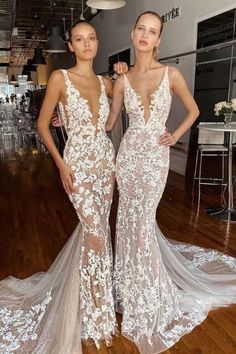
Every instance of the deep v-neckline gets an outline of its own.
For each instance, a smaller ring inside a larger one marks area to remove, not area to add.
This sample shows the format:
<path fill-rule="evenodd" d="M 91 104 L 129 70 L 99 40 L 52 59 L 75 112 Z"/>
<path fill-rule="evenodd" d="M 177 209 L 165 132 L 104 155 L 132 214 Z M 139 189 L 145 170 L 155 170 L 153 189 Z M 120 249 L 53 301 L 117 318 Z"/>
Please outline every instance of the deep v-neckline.
<path fill-rule="evenodd" d="M 69 83 L 72 88 L 78 93 L 80 100 L 82 100 L 87 109 L 88 112 L 91 119 L 91 124 L 95 127 L 98 123 L 100 119 L 101 115 L 102 104 L 103 88 L 103 84 L 102 79 L 98 74 L 97 76 L 99 80 L 100 84 L 100 89 L 99 100 L 98 118 L 96 124 L 93 124 L 92 122 L 94 115 L 91 110 L 89 103 L 89 100 L 81 95 L 80 90 L 76 87 L 75 86 L 69 77 L 68 72 L 69 71 L 65 70 L 66 76 Z"/>
<path fill-rule="evenodd" d="M 147 125 L 152 115 L 153 103 L 153 97 L 159 92 L 161 88 L 164 83 L 166 77 L 168 66 L 166 66 L 165 70 L 164 68 L 164 73 L 162 77 L 161 81 L 157 88 L 151 93 L 149 97 L 148 112 L 148 117 L 149 118 L 145 119 L 145 109 L 143 104 L 142 103 L 142 97 L 132 86 L 127 76 L 124 73 L 124 76 L 129 87 L 134 94 L 137 100 L 137 103 L 140 109 L 141 109 L 144 125 Z"/>

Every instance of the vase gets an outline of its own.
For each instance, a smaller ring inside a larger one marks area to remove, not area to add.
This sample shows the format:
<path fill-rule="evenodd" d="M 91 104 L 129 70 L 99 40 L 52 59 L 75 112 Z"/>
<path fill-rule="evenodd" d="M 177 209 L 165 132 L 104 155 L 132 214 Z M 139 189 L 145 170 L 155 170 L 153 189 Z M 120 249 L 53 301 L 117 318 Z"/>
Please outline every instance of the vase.
<path fill-rule="evenodd" d="M 231 113 L 224 113 L 224 121 L 225 125 L 229 125 L 232 121 L 233 116 L 233 112 Z"/>

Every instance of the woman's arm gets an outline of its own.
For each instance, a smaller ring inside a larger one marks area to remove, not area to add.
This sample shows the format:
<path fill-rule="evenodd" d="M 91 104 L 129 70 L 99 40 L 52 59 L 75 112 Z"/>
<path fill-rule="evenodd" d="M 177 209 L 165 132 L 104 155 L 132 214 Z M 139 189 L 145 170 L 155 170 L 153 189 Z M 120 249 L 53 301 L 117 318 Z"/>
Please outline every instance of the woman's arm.
<path fill-rule="evenodd" d="M 170 84 L 170 88 L 173 93 L 178 96 L 184 105 L 188 112 L 186 116 L 182 122 L 178 127 L 172 134 L 167 132 L 161 135 L 159 142 L 161 145 L 170 146 L 174 145 L 179 139 L 192 125 L 197 118 L 199 114 L 199 110 L 197 105 L 195 101 L 186 84 L 185 80 L 183 76 L 177 68 L 171 67 L 169 71 Z"/>
<path fill-rule="evenodd" d="M 112 98 L 113 94 L 113 84 L 112 80 L 108 77 L 103 76 L 102 78 L 104 83 L 106 94 L 109 98 Z"/>
<path fill-rule="evenodd" d="M 122 108 L 124 97 L 124 78 L 125 77 L 122 76 L 118 77 L 114 85 L 113 90 L 112 102 L 110 112 L 106 125 L 106 131 L 110 131 L 112 129 L 116 122 L 120 114 Z"/>
<path fill-rule="evenodd" d="M 61 71 L 56 71 L 52 73 L 49 79 L 45 96 L 40 112 L 38 120 L 38 131 L 43 140 L 45 145 L 52 156 L 56 164 L 59 169 L 61 179 L 64 187 L 67 193 L 72 193 L 74 189 L 73 188 L 73 183 L 74 179 L 73 172 L 66 164 L 60 155 L 55 144 L 50 131 L 49 127 L 52 116 L 56 106 L 60 98 L 62 90 L 63 79 Z"/>

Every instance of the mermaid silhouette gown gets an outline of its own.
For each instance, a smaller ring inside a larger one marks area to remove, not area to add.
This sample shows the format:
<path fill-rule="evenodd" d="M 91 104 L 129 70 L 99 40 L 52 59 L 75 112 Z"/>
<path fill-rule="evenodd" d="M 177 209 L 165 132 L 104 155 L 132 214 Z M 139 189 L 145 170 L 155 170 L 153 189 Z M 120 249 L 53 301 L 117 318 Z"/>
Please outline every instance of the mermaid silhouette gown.
<path fill-rule="evenodd" d="M 205 319 L 210 309 L 236 302 L 236 259 L 232 258 L 214 250 L 208 250 L 188 244 L 174 242 L 165 238 L 156 224 L 156 210 L 165 187 L 169 166 L 169 148 L 159 145 L 158 140 L 160 135 L 164 133 L 166 120 L 168 116 L 172 99 L 169 87 L 168 67 L 165 68 L 161 84 L 151 96 L 148 121 L 145 117 L 145 113 L 141 102 L 141 98 L 132 87 L 127 77 L 124 74 L 124 102 L 129 118 L 129 126 L 121 143 L 117 157 L 116 174 L 119 191 L 119 201 L 117 225 L 114 285 L 116 297 L 116 307 L 123 315 L 122 334 L 135 342 L 139 349 L 141 354 L 156 354 L 166 350 Z"/>
<path fill-rule="evenodd" d="M 8 354 L 13 353 L 62 354 L 82 354 L 81 340 L 93 339 L 98 347 L 101 340 L 110 341 L 111 335 L 115 333 L 116 323 L 112 290 L 112 256 L 108 221 L 112 197 L 114 180 L 114 148 L 105 131 L 105 125 L 109 112 L 109 105 L 102 78 L 99 77 L 101 88 L 99 117 L 96 126 L 92 121 L 92 117 L 87 100 L 81 97 L 80 93 L 73 85 L 68 76 L 67 71 L 63 70 L 67 95 L 67 102 L 65 106 L 60 102 L 60 108 L 68 136 L 64 152 L 64 159 L 74 172 L 75 176 L 75 192 L 69 196 L 77 213 L 80 222 L 71 237 L 50 268 L 46 273 L 37 273 L 23 280 L 9 277 L 0 282 L 0 353 Z"/>

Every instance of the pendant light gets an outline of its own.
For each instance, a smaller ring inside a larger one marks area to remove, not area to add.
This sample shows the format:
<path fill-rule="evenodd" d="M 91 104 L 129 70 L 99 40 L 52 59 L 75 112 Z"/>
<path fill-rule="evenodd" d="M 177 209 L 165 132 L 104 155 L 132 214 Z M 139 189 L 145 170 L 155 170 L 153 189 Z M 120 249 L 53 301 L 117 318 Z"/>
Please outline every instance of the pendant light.
<path fill-rule="evenodd" d="M 27 64 L 25 64 L 24 66 L 23 64 L 23 69 L 21 75 L 26 75 L 30 74 L 30 72 L 29 68 Z"/>
<path fill-rule="evenodd" d="M 30 72 L 27 76 L 27 83 L 29 84 L 33 84 L 34 83 Z"/>
<path fill-rule="evenodd" d="M 122 7 L 126 5 L 126 1 L 124 0 L 88 0 L 86 3 L 89 7 L 101 10 L 108 10 L 117 9 Z"/>
<path fill-rule="evenodd" d="M 30 72 L 38 71 L 37 70 L 35 66 L 34 64 L 33 66 L 33 59 L 28 59 L 27 64 L 27 66 Z"/>
<path fill-rule="evenodd" d="M 47 41 L 46 47 L 46 51 L 50 53 L 59 53 L 66 52 L 66 47 L 64 41 L 61 36 L 60 30 L 61 29 L 57 26 L 51 28 L 50 35 Z"/>
<path fill-rule="evenodd" d="M 26 80 L 28 84 L 32 84 L 33 82 L 30 71 L 30 67 L 26 64 L 27 65 L 23 65 L 23 67 L 22 74 L 20 75 L 27 76 L 27 79 Z"/>
<path fill-rule="evenodd" d="M 80 16 L 80 21 L 85 21 L 84 14 L 84 1 L 82 0 L 82 10 Z"/>
<path fill-rule="evenodd" d="M 43 64 L 41 65 L 46 65 L 46 62 L 44 57 L 42 53 L 42 49 L 38 47 L 34 49 L 34 55 L 32 61 L 32 65 L 38 65 Z"/>
<path fill-rule="evenodd" d="M 19 82 L 16 80 L 16 76 L 13 74 L 11 75 L 10 84 L 16 84 Z"/>

